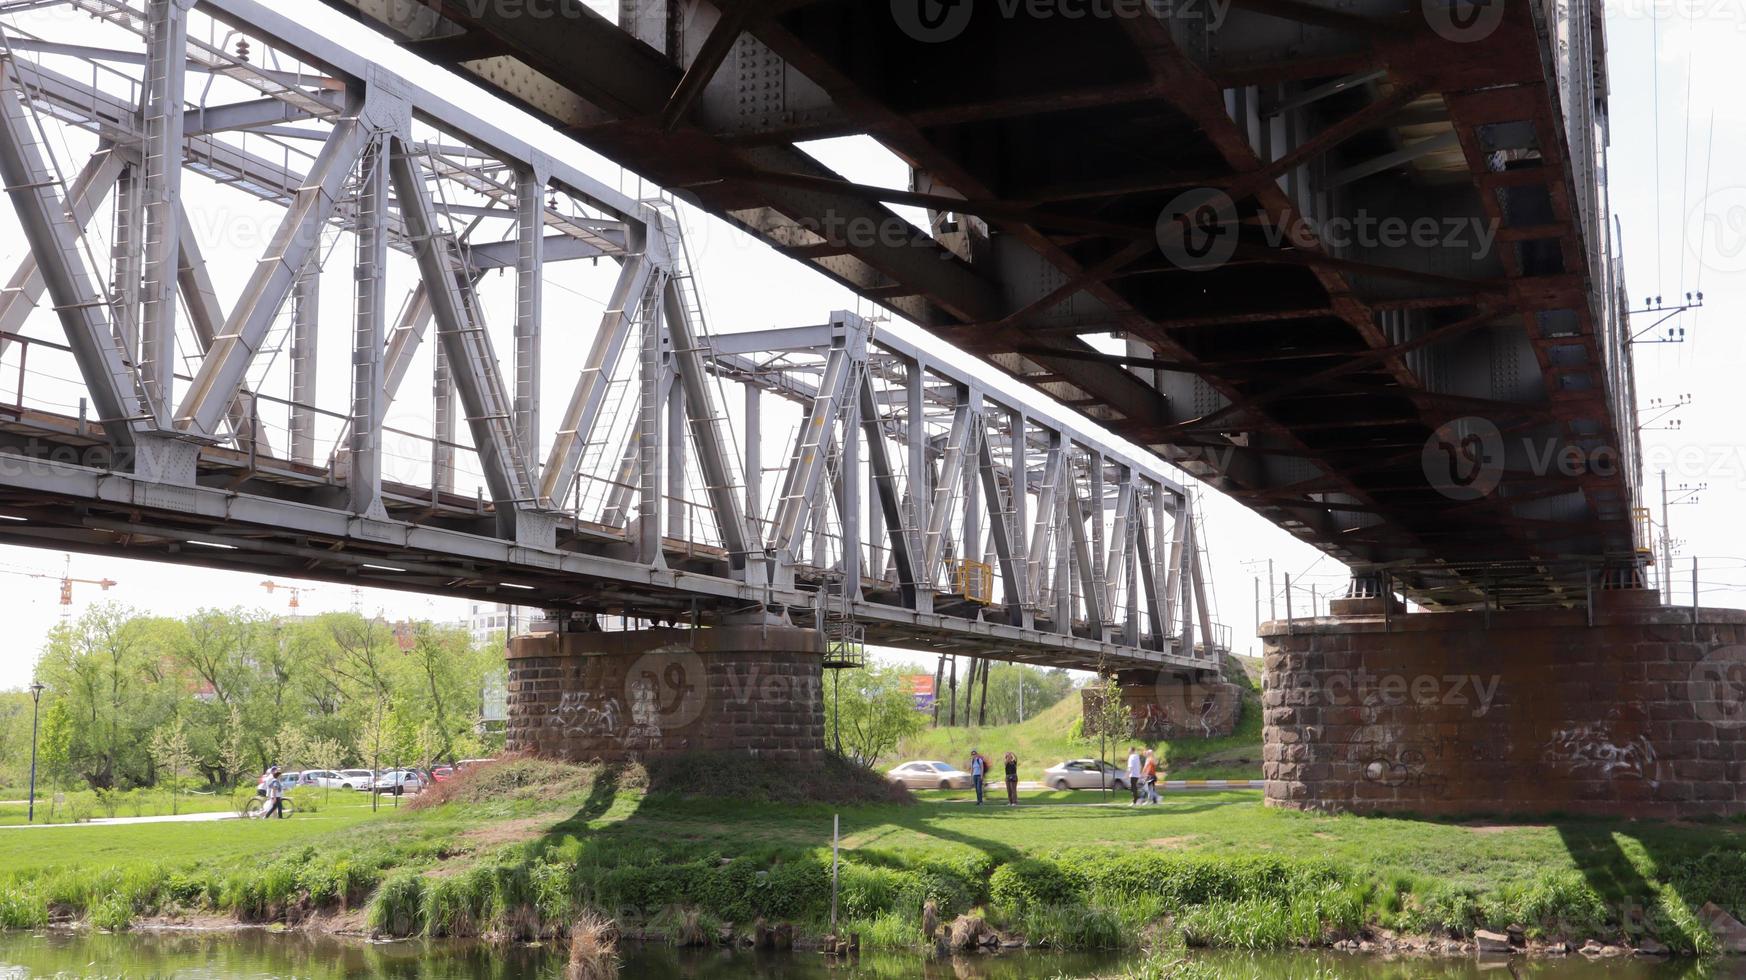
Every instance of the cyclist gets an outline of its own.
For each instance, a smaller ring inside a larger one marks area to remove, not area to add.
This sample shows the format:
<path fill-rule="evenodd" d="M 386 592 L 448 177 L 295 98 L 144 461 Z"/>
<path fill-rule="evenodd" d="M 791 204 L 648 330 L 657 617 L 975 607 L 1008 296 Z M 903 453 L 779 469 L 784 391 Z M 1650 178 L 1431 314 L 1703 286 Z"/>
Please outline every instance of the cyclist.
<path fill-rule="evenodd" d="M 284 789 L 280 767 L 274 766 L 270 771 L 265 785 L 267 800 L 267 805 L 259 815 L 263 818 L 276 816 L 282 820 L 285 815 L 283 807 L 284 797 Z"/>

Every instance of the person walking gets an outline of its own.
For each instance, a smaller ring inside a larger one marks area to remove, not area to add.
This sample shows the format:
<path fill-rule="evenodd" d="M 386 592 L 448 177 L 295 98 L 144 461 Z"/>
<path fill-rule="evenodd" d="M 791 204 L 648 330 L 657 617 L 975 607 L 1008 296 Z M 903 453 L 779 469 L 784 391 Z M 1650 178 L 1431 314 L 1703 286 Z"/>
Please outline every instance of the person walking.
<path fill-rule="evenodd" d="M 1141 801 L 1142 760 L 1137 747 L 1131 746 L 1127 759 L 1127 780 L 1132 796 L 1131 806 L 1137 806 Z"/>
<path fill-rule="evenodd" d="M 976 805 L 981 806 L 984 801 L 985 784 L 987 769 L 987 760 L 981 754 L 978 749 L 971 749 L 970 770 L 976 797 Z"/>
<path fill-rule="evenodd" d="M 284 819 L 283 800 L 284 789 L 280 767 L 274 766 L 270 771 L 265 787 L 266 791 L 267 805 L 260 814 L 263 819 L 276 816 L 280 819 Z"/>
<path fill-rule="evenodd" d="M 1147 797 L 1146 803 L 1157 805 L 1160 801 L 1160 797 L 1157 789 L 1158 773 L 1156 758 L 1153 750 L 1147 749 L 1142 770 Z"/>
<path fill-rule="evenodd" d="M 1006 751 L 1004 758 L 1004 771 L 1008 805 L 1016 807 L 1018 803 L 1017 793 L 1018 777 L 1018 761 L 1014 752 Z"/>

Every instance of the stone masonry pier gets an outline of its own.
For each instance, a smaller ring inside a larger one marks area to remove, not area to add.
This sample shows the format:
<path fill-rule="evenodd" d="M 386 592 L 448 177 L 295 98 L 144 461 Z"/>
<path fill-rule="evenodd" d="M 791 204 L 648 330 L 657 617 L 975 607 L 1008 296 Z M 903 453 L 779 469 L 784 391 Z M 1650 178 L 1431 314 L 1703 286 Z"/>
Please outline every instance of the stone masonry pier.
<path fill-rule="evenodd" d="M 790 627 L 737 625 L 702 629 L 655 629 L 621 632 L 539 633 L 513 639 L 509 653 L 507 749 L 573 761 L 627 761 L 693 752 L 731 752 L 774 761 L 808 761 L 824 754 L 824 730 L 819 633 Z"/>
<path fill-rule="evenodd" d="M 1382 615 L 1379 600 L 1349 600 L 1339 616 L 1265 624 L 1264 769 L 1268 805 L 1306 810 L 1435 814 L 1580 814 L 1673 818 L 1746 814 L 1746 611 L 1663 607 L 1647 592 L 1602 592 L 1591 619 L 1587 610 L 1402 614 L 1398 607 Z"/>

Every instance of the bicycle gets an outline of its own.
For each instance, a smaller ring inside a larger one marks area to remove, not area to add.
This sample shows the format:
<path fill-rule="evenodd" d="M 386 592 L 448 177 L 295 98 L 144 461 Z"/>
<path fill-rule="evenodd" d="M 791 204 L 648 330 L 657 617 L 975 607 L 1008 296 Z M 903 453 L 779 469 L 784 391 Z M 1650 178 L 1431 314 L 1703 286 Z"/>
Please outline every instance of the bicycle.
<path fill-rule="evenodd" d="M 257 797 L 250 801 L 244 815 L 248 819 L 261 819 L 269 806 L 269 802 L 265 798 Z M 282 803 L 282 810 L 283 816 L 288 818 L 295 814 L 295 806 L 289 798 L 283 798 Z"/>

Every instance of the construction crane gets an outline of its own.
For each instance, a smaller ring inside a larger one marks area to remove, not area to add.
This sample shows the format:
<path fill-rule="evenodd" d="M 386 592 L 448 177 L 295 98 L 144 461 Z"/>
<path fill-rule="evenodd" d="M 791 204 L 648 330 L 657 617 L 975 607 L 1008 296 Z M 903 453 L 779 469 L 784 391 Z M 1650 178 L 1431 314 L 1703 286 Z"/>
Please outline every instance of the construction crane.
<path fill-rule="evenodd" d="M 72 577 L 70 573 L 70 554 L 66 558 L 66 566 L 62 574 L 57 576 L 51 573 L 13 569 L 0 569 L 0 572 L 35 579 L 59 581 L 59 604 L 62 608 L 62 619 L 68 618 L 73 601 L 73 588 L 74 584 L 94 585 L 106 592 L 118 584 L 114 579 L 89 579 Z"/>
<path fill-rule="evenodd" d="M 259 584 L 270 594 L 281 589 L 288 591 L 290 595 L 289 608 L 294 610 L 300 607 L 300 596 L 305 593 L 315 591 L 314 587 L 294 586 L 284 585 L 267 579 Z"/>

